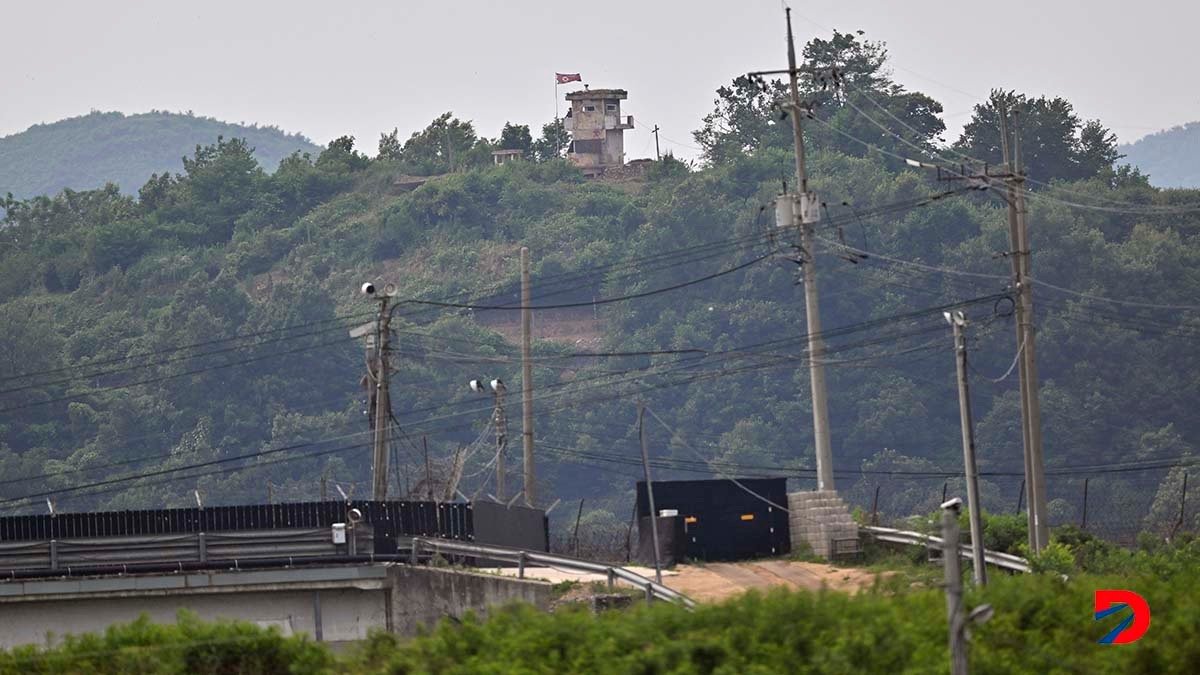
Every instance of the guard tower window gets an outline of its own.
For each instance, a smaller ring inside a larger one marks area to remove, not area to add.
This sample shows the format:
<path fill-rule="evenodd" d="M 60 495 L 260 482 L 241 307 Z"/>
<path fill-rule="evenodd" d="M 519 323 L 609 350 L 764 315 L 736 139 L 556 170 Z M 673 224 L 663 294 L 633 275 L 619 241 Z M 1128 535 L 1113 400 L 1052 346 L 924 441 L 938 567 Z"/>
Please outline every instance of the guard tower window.
<path fill-rule="evenodd" d="M 594 105 L 583 105 L 582 108 L 584 112 L 595 112 L 596 108 Z"/>
<path fill-rule="evenodd" d="M 613 103 L 606 103 L 605 108 L 606 112 L 615 112 L 618 110 L 618 106 Z"/>
<path fill-rule="evenodd" d="M 573 152 L 580 154 L 600 154 L 603 150 L 602 145 L 602 141 L 598 140 L 581 139 L 573 142 Z"/>

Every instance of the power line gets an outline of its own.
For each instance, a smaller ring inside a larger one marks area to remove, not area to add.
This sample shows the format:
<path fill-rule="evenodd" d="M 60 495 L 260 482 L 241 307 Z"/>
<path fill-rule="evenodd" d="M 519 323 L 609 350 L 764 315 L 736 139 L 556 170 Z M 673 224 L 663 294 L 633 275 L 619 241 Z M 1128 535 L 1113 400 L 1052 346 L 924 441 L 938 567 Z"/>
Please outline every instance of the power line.
<path fill-rule="evenodd" d="M 207 352 L 196 354 L 186 354 L 154 362 L 101 371 L 80 374 L 47 382 L 39 382 L 6 389 L 0 391 L 0 396 L 27 390 L 55 386 L 68 383 L 74 381 L 92 379 L 108 375 L 162 366 L 181 361 L 201 358 L 288 341 L 338 331 L 344 330 L 345 325 L 336 325 L 331 327 L 309 332 L 275 338 L 244 345 L 237 345 Z"/>
<path fill-rule="evenodd" d="M 85 392 L 38 401 L 28 402 L 0 409 L 0 413 L 8 412 L 79 399 L 104 392 L 119 390 L 155 383 L 248 364 L 272 358 L 309 351 L 320 348 L 344 343 L 347 338 L 338 338 L 337 340 L 329 341 L 290 350 L 272 352 L 272 353 L 222 364 L 213 365 L 172 374 L 143 379 L 130 383 L 101 387 Z"/>
<path fill-rule="evenodd" d="M 152 350 L 110 358 L 40 371 L 33 371 L 1 377 L 0 382 L 54 374 L 85 367 L 114 364 L 125 361 L 198 348 L 206 346 L 293 330 L 331 323 L 341 323 L 372 314 L 369 312 L 344 315 L 318 321 L 308 322 L 270 329 L 182 345 L 178 345 L 157 350 Z"/>
<path fill-rule="evenodd" d="M 779 251 L 772 251 L 730 268 L 711 274 L 669 286 L 638 293 L 583 302 L 554 304 L 533 306 L 528 308 L 539 310 L 584 307 L 606 304 L 642 298 L 681 289 L 740 271 L 769 258 Z M 525 308 L 520 306 L 504 305 L 483 305 L 464 303 L 446 302 L 414 299 L 403 301 L 408 303 L 441 307 L 480 310 L 520 310 Z"/>

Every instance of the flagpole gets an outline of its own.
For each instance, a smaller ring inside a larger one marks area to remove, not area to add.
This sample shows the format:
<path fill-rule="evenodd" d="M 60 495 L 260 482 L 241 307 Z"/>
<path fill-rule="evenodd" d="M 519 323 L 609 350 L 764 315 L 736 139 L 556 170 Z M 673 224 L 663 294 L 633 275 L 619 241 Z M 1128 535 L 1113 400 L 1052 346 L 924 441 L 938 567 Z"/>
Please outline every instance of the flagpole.
<path fill-rule="evenodd" d="M 555 75 L 555 106 L 554 131 L 556 159 L 561 150 L 558 145 L 558 136 L 559 112 L 559 101 L 558 97 L 559 79 L 557 73 Z"/>

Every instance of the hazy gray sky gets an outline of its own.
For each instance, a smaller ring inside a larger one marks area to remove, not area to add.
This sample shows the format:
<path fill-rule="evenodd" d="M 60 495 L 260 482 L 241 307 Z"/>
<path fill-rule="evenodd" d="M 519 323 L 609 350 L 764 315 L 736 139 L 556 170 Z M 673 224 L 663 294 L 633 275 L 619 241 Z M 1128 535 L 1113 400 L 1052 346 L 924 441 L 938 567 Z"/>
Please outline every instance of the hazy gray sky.
<path fill-rule="evenodd" d="M 94 109 L 142 112 L 152 109 L 188 111 L 229 121 L 273 124 L 323 143 L 348 132 L 372 155 L 381 132 L 398 126 L 403 138 L 446 110 L 474 121 L 478 132 L 494 138 L 505 121 L 528 123 L 536 130 L 555 115 L 553 72 L 581 72 L 590 86 L 628 88 L 627 110 L 639 125 L 625 141 L 630 158 L 653 155 L 652 124 L 661 124 L 664 148 L 694 157 L 691 133 L 711 108 L 715 89 L 742 72 L 785 65 L 783 15 L 779 0 L 540 2 L 532 0 L 379 1 L 143 0 L 0 0 L 5 27 L 0 49 L 4 85 L 0 93 L 0 136 Z M 860 30 L 888 44 L 897 81 L 942 100 L 953 138 L 974 104 L 994 86 L 1068 97 L 1083 117 L 1099 117 L 1127 142 L 1155 130 L 1200 119 L 1200 81 L 1195 54 L 1200 6 L 1195 0 L 955 2 L 924 0 L 809 1 L 792 3 L 798 43 L 837 30 Z"/>

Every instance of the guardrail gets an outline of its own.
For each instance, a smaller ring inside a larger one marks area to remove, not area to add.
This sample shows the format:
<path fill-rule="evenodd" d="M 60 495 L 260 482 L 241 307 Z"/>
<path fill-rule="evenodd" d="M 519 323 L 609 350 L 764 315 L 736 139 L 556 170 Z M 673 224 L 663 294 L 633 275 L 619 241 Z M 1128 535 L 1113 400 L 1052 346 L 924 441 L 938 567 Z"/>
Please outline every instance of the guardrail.
<path fill-rule="evenodd" d="M 517 563 L 518 578 L 524 578 L 526 564 L 538 564 L 552 567 L 605 575 L 611 588 L 618 579 L 644 591 L 647 601 L 660 600 L 679 604 L 688 609 L 694 608 L 695 602 L 686 596 L 626 568 L 543 552 L 531 551 L 491 545 L 484 545 L 454 541 L 414 537 L 406 541 L 403 537 L 398 540 L 398 549 L 402 551 L 406 548 L 410 551 L 410 564 L 418 564 L 421 554 L 448 554 L 486 558 Z"/>
<path fill-rule="evenodd" d="M 912 531 L 906 531 L 890 528 L 871 526 L 860 526 L 860 530 L 865 531 L 881 541 L 941 549 L 944 541 L 939 537 Z M 1024 558 L 1009 554 L 985 549 L 984 558 L 986 563 L 1012 571 L 1026 573 L 1030 572 L 1029 562 Z M 959 543 L 959 556 L 970 559 L 974 553 L 971 545 Z"/>

